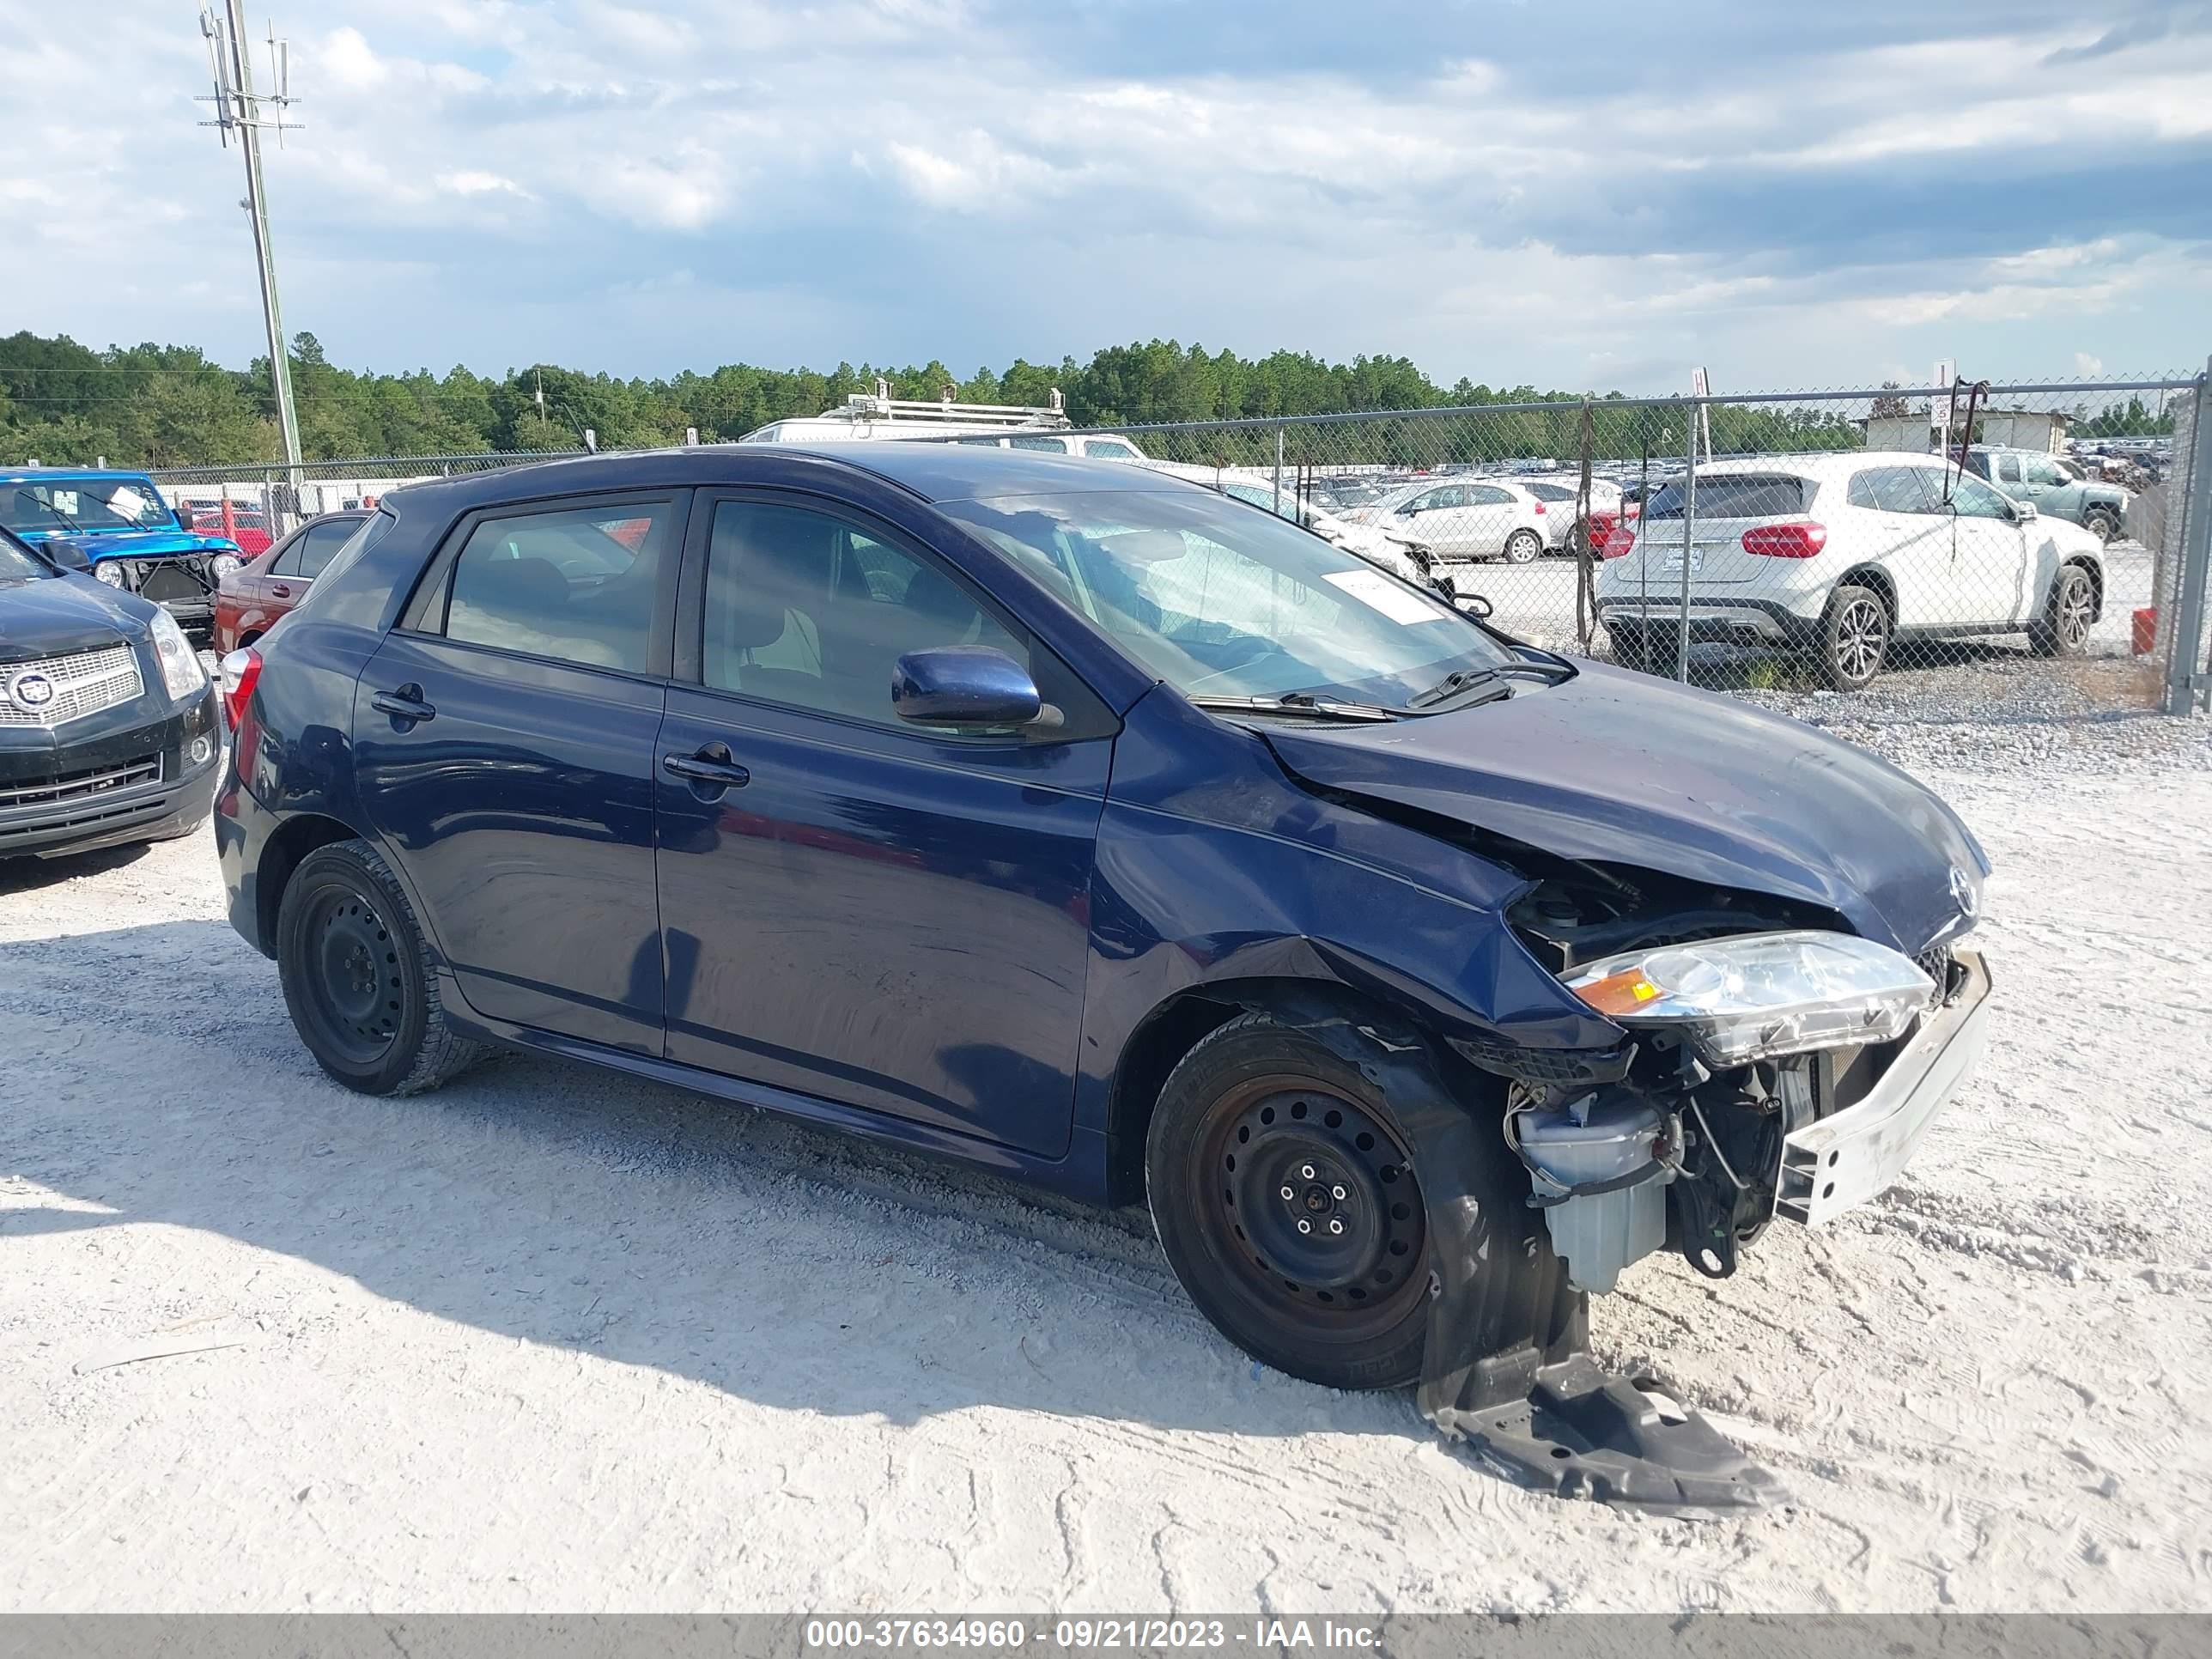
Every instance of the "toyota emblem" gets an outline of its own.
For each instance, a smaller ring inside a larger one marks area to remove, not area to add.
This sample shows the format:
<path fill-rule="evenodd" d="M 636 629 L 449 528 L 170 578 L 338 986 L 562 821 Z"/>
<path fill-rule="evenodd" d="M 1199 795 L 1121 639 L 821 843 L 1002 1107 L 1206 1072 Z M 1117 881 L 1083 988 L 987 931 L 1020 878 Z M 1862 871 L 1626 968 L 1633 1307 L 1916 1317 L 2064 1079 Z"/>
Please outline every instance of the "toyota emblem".
<path fill-rule="evenodd" d="M 55 683 L 45 673 L 33 671 L 19 673 L 7 684 L 8 699 L 25 712 L 38 713 L 52 703 L 56 695 Z"/>

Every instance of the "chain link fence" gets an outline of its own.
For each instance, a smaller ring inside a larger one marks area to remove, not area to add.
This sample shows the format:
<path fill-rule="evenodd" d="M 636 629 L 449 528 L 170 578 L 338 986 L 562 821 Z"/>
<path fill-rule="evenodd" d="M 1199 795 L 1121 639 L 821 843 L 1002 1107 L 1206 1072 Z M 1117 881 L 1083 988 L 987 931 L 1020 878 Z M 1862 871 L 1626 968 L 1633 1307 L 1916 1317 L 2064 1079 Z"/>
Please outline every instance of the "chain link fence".
<path fill-rule="evenodd" d="M 2181 707 L 2205 694 L 2205 571 L 2212 462 L 2200 462 L 2195 414 L 2203 375 L 1698 398 L 1602 399 L 958 435 L 948 441 L 1043 448 L 1152 466 L 1296 518 L 1353 551 L 1486 601 L 1497 627 L 1531 642 L 1719 688 L 1900 691 L 1987 669 L 2061 678 L 2099 703 Z M 167 494 L 210 527 L 253 520 L 271 537 L 319 513 L 365 505 L 409 483 L 583 453 L 572 451 L 380 458 L 156 472 Z"/>

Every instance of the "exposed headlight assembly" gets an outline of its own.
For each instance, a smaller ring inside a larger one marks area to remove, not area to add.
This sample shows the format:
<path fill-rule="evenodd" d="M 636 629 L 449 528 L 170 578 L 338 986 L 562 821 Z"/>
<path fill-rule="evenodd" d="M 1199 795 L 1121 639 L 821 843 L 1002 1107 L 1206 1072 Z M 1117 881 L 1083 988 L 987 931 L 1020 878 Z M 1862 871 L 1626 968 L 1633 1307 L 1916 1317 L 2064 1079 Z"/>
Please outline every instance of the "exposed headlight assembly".
<path fill-rule="evenodd" d="M 103 561 L 94 564 L 92 574 L 100 581 L 112 586 L 121 588 L 125 586 L 125 571 L 120 564 L 112 561 Z"/>
<path fill-rule="evenodd" d="M 244 561 L 235 554 L 218 553 L 209 561 L 210 572 L 219 582 L 236 574 L 243 568 Z"/>
<path fill-rule="evenodd" d="M 1707 1066 L 1724 1070 L 1769 1057 L 1890 1041 L 1900 1036 L 1930 1001 L 1935 984 L 1911 959 L 1884 946 L 1849 934 L 1808 930 L 1723 938 L 1620 954 L 1583 965 L 1565 981 L 1590 1007 L 1630 1029 L 1668 1028 L 1680 1031 Z"/>
<path fill-rule="evenodd" d="M 199 690 L 206 683 L 204 672 L 197 655 L 175 619 L 166 611 L 157 611 L 150 625 L 151 638 L 159 659 L 167 690 L 173 700 L 180 699 Z"/>

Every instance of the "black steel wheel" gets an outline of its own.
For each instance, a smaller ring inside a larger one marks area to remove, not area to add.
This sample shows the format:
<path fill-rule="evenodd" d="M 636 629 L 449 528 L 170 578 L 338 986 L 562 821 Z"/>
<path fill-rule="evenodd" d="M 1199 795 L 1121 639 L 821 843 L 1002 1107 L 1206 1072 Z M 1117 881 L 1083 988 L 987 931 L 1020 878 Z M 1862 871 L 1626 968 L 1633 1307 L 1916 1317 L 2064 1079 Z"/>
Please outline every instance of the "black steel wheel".
<path fill-rule="evenodd" d="M 483 1047 L 453 1032 L 438 997 L 426 944 L 398 881 L 375 850 L 364 842 L 346 840 L 314 849 L 294 870 L 280 900 L 276 939 L 280 981 L 296 1031 L 325 1073 L 348 1087 L 371 1095 L 409 1094 L 435 1087 L 478 1057 Z"/>
<path fill-rule="evenodd" d="M 1872 683 L 1884 666 L 1891 635 L 1891 617 L 1881 597 L 1868 588 L 1848 585 L 1838 587 L 1832 595 L 1820 632 L 1821 669 L 1831 687 L 1842 691 L 1859 691 Z"/>
<path fill-rule="evenodd" d="M 1325 1386 L 1353 1389 L 1398 1386 L 1417 1376 L 1426 1328 L 1426 1218 L 1416 1170 L 1386 1102 L 1357 1070 L 1314 1040 L 1255 1013 L 1231 1022 L 1194 1048 L 1170 1075 L 1154 1116 L 1147 1147 L 1148 1192 L 1161 1243 L 1193 1301 L 1233 1341 L 1267 1365 Z"/>

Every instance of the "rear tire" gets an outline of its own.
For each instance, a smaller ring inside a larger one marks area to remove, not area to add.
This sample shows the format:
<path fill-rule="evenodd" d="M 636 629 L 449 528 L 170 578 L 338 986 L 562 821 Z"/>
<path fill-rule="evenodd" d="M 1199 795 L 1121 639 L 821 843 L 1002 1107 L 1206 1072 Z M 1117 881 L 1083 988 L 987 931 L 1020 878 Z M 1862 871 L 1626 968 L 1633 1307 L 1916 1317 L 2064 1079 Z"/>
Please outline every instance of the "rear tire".
<path fill-rule="evenodd" d="M 2043 619 L 2029 629 L 2030 646 L 2038 655 L 2056 658 L 2075 658 L 2086 654 L 2096 602 L 2094 586 L 2088 572 L 2080 565 L 2066 565 L 2058 570 Z"/>
<path fill-rule="evenodd" d="M 2107 509 L 2099 508 L 2086 513 L 2082 520 L 2083 527 L 2090 531 L 2102 544 L 2107 544 L 2118 538 L 2121 527 L 2118 518 Z"/>
<path fill-rule="evenodd" d="M 1540 556 L 1544 550 L 1543 539 L 1534 532 L 1523 529 L 1517 531 L 1509 537 L 1504 550 L 1504 559 L 1510 564 L 1522 565 L 1532 563 Z"/>
<path fill-rule="evenodd" d="M 1325 1387 L 1364 1390 L 1402 1386 L 1419 1376 L 1428 1313 L 1426 1215 L 1404 1135 L 1381 1091 L 1331 1049 L 1259 1012 L 1222 1025 L 1185 1054 L 1165 1082 L 1146 1139 L 1147 1193 L 1158 1239 L 1178 1279 L 1200 1310 L 1231 1341 L 1267 1365 Z"/>
<path fill-rule="evenodd" d="M 303 858 L 283 889 L 276 932 L 280 981 L 295 1028 L 316 1061 L 331 1079 L 358 1092 L 383 1096 L 411 1095 L 440 1086 L 485 1054 L 485 1045 L 459 1036 L 451 1029 L 439 998 L 428 948 L 403 890 L 381 855 L 365 841 L 349 840 L 320 847 Z"/>
<path fill-rule="evenodd" d="M 1829 685 L 1838 691 L 1855 692 L 1864 690 L 1882 672 L 1890 641 L 1892 624 L 1887 608 L 1879 594 L 1863 587 L 1846 584 L 1836 589 L 1830 599 L 1819 635 L 1822 673 Z"/>

